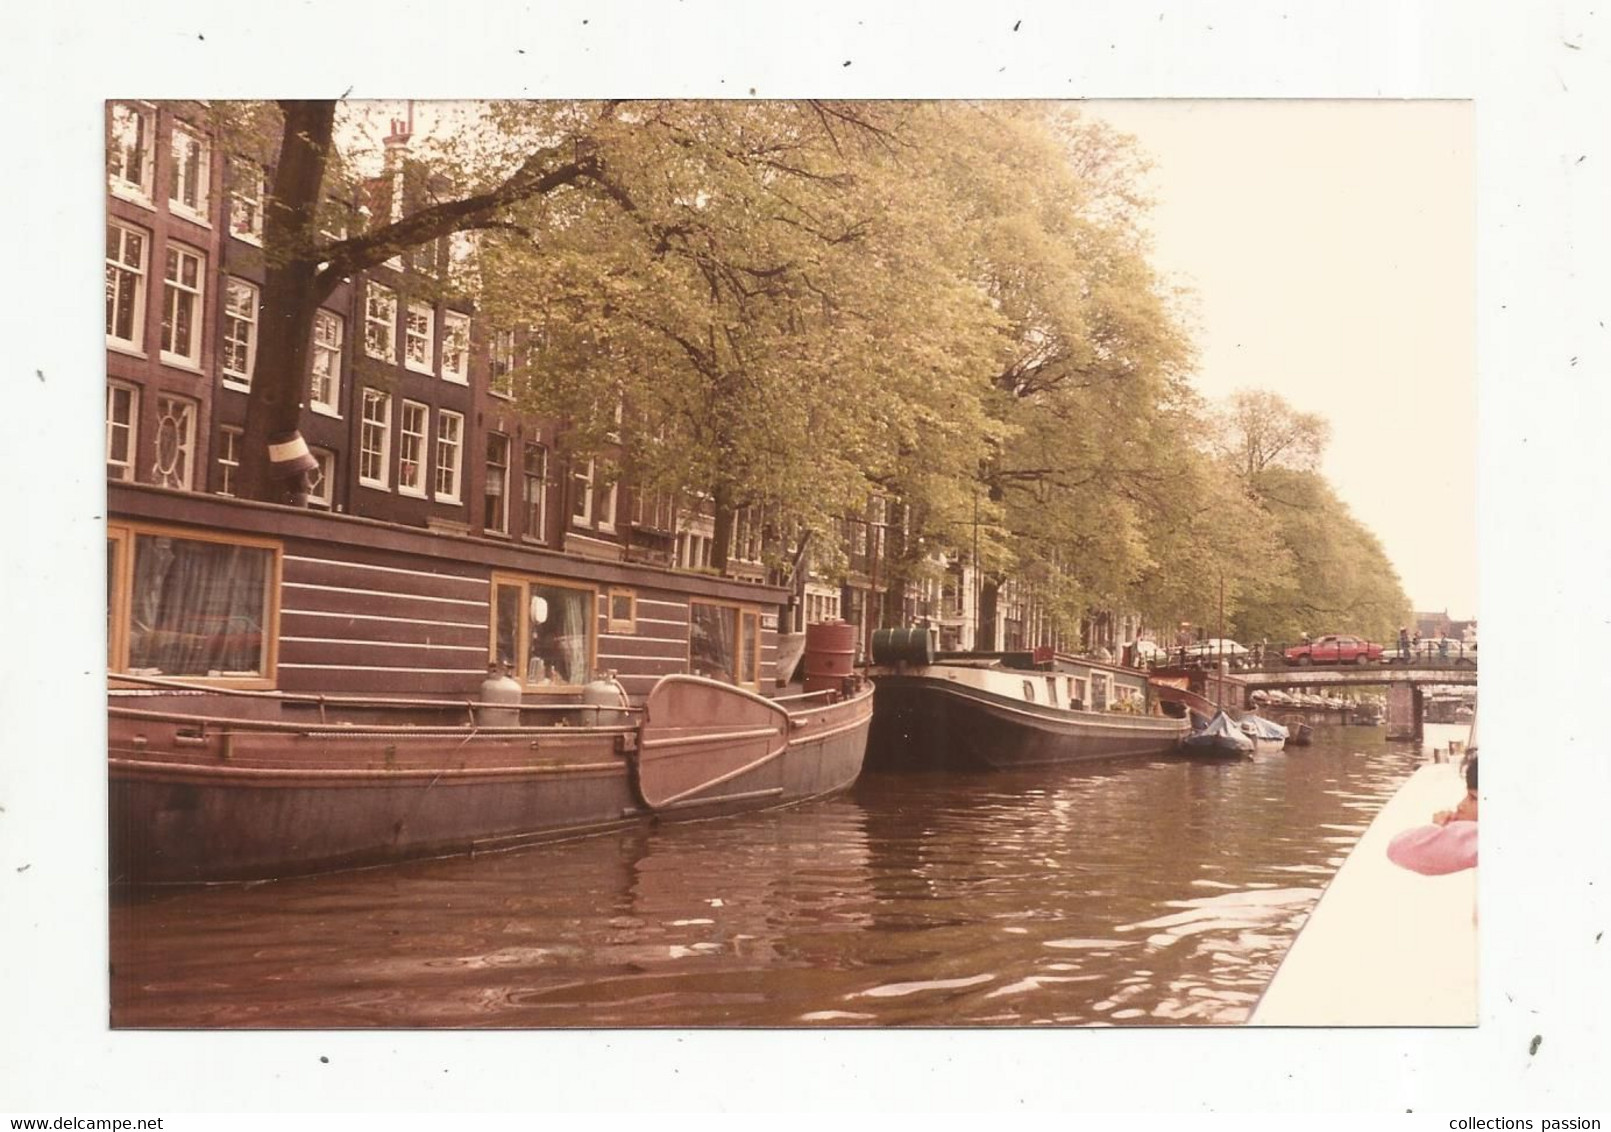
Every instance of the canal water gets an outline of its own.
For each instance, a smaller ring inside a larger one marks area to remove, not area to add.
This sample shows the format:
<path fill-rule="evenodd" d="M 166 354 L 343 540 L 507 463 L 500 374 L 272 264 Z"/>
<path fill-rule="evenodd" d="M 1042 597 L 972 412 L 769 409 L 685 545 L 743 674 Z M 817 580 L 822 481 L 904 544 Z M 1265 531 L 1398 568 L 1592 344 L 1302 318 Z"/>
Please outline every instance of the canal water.
<path fill-rule="evenodd" d="M 511 852 L 276 882 L 114 893 L 110 913 L 112 1023 L 119 1027 L 369 1028 L 374 1027 L 783 1027 L 1235 1024 L 1244 1021 L 1323 888 L 1372 817 L 1421 760 L 1412 743 L 1386 742 L 1383 728 L 1321 726 L 1313 745 L 1230 765 L 1176 759 L 998 774 L 866 774 L 850 794 L 795 809 L 709 822 L 656 826 Z M 1427 746 L 1465 738 L 1463 727 L 1428 727 Z"/>

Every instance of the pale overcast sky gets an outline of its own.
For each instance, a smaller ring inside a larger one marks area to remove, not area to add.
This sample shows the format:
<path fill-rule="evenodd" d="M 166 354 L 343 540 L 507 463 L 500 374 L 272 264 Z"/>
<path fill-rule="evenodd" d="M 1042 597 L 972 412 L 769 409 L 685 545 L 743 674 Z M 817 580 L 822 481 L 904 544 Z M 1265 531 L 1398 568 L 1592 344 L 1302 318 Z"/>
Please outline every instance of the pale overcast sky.
<path fill-rule="evenodd" d="M 1156 267 L 1195 293 L 1200 392 L 1216 400 L 1244 387 L 1270 389 L 1299 409 L 1324 414 L 1334 429 L 1322 469 L 1357 517 L 1380 537 L 1415 608 L 1472 617 L 1476 612 L 1476 524 L 1475 197 L 1471 103 L 1430 101 L 1140 100 L 1086 103 L 1086 112 L 1134 136 L 1151 159 Z"/>

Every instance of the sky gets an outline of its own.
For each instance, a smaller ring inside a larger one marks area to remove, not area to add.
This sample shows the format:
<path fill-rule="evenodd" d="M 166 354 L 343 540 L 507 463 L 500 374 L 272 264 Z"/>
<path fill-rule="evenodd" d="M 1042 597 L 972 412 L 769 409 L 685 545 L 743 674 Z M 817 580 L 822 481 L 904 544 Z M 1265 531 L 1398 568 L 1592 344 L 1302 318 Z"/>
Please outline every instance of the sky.
<path fill-rule="evenodd" d="M 1333 435 L 1321 469 L 1359 520 L 1380 538 L 1415 609 L 1471 618 L 1477 611 L 1476 505 L 1475 178 L 1472 103 L 1457 101 L 1313 101 L 1252 99 L 1093 101 L 1084 111 L 1133 136 L 1151 161 L 1153 264 L 1172 282 L 1190 288 L 1199 363 L 1194 385 L 1213 401 L 1245 388 L 1269 389 L 1301 411 L 1318 412 L 1330 421 Z"/>

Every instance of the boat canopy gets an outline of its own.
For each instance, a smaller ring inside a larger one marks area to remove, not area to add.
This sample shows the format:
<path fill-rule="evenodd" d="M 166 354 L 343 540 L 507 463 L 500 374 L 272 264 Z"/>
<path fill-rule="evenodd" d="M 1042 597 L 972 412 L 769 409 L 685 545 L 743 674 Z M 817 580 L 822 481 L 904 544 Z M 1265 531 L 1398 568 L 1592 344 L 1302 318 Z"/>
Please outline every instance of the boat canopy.
<path fill-rule="evenodd" d="M 1287 739 L 1290 731 L 1285 726 L 1255 714 L 1250 713 L 1243 716 L 1241 723 L 1244 732 L 1261 739 Z"/>
<path fill-rule="evenodd" d="M 1229 736 L 1233 738 L 1245 738 L 1239 723 L 1231 718 L 1225 711 L 1221 710 L 1208 720 L 1205 725 L 1196 731 L 1193 735 L 1218 736 Z"/>

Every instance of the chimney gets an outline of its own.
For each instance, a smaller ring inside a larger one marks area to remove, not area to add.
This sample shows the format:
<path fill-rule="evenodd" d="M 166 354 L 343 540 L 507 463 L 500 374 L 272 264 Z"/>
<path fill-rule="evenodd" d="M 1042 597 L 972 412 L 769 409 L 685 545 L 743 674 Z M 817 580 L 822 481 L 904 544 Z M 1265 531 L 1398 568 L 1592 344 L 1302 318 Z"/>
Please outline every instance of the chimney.
<path fill-rule="evenodd" d="M 390 122 L 391 133 L 384 139 L 385 152 L 384 156 L 386 172 L 393 173 L 399 167 L 407 151 L 411 138 L 411 131 L 405 121 L 393 118 Z"/>
<path fill-rule="evenodd" d="M 395 223 L 403 218 L 403 167 L 412 134 L 411 128 L 412 108 L 410 103 L 409 122 L 397 119 L 390 119 L 391 132 L 384 140 L 385 179 L 388 187 L 389 201 L 388 222 Z"/>

